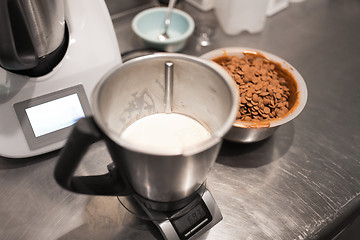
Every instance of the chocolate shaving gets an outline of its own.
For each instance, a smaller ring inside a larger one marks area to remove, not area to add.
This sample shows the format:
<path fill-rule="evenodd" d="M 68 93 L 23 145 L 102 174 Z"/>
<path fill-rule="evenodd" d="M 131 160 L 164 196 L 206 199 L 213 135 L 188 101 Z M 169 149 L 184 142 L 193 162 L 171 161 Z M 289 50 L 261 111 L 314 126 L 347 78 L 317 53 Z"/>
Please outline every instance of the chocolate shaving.
<path fill-rule="evenodd" d="M 213 60 L 222 66 L 232 77 L 238 86 L 240 98 L 240 102 L 239 111 L 237 116 L 237 120 L 244 121 L 259 121 L 270 120 L 283 117 L 289 110 L 289 103 L 290 91 L 287 80 L 278 73 L 275 65 L 266 59 L 253 54 L 244 54 L 244 58 L 240 58 L 235 56 L 225 56 Z"/>

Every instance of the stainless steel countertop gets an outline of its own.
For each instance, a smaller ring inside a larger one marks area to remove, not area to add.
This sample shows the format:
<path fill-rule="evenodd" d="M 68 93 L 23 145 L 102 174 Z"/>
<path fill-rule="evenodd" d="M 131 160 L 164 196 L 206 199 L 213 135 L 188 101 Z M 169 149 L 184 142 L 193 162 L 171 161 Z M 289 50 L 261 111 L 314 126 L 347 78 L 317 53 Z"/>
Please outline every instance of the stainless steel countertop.
<path fill-rule="evenodd" d="M 234 36 L 226 36 L 218 26 L 213 12 L 202 12 L 183 2 L 177 5 L 193 16 L 197 25 L 210 21 L 215 30 L 212 45 L 202 48 L 196 46 L 195 35 L 191 38 L 183 53 L 199 56 L 203 53 L 219 47 L 244 46 L 265 50 L 286 59 L 302 74 L 308 86 L 309 96 L 305 109 L 295 120 L 281 127 L 270 139 L 254 144 L 237 144 L 225 141 L 215 166 L 208 178 L 207 185 L 217 202 L 223 215 L 224 219 L 199 239 L 315 239 L 320 238 L 329 239 L 360 213 L 360 67 L 360 2 L 356 0 L 309 0 L 299 3 L 291 3 L 287 9 L 267 19 L 265 27 L 261 33 L 255 34 L 244 33 Z M 157 239 L 160 235 L 151 223 L 137 219 L 123 208 L 115 197 L 86 196 L 71 193 L 60 188 L 53 179 L 53 171 L 59 152 L 54 152 L 45 155 L 28 159 L 8 159 L 0 157 L 0 239 L 14 240 L 19 239 Z M 82 174 L 106 173 L 106 165 L 111 161 L 104 144 L 98 143 L 90 150 L 78 171 Z M 134 12 L 113 19 L 114 25 L 122 52 L 139 49 L 143 46 L 131 31 L 130 24 Z"/>

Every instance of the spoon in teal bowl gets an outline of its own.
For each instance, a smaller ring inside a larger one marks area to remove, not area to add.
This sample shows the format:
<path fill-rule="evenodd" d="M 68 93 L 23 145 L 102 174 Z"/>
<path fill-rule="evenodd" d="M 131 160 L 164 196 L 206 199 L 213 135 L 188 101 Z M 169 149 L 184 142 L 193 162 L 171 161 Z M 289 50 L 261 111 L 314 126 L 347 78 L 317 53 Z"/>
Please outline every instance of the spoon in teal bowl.
<path fill-rule="evenodd" d="M 176 0 L 170 0 L 168 6 L 168 10 L 165 19 L 165 28 L 163 33 L 158 36 L 158 38 L 160 41 L 164 41 L 168 39 L 169 39 L 169 37 L 167 33 L 170 23 L 170 20 L 173 8 L 175 4 Z"/>

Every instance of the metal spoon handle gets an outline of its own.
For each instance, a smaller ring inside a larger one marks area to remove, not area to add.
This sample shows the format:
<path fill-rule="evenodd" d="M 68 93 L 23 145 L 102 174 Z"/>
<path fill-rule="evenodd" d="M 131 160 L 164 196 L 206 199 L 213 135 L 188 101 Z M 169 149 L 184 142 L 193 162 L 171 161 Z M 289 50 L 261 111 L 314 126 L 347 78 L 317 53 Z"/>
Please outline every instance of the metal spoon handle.
<path fill-rule="evenodd" d="M 168 28 L 170 24 L 170 19 L 173 8 L 175 4 L 176 0 L 170 0 L 168 5 L 168 9 L 165 20 L 165 30 L 164 32 L 166 33 Z"/>

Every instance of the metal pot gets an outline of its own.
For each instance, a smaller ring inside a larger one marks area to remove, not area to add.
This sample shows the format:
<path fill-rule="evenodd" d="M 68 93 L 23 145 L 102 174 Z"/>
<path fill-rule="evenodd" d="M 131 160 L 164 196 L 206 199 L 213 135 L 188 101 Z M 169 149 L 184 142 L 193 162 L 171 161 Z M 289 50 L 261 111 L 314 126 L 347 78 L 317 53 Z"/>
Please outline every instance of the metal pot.
<path fill-rule="evenodd" d="M 134 59 L 114 69 L 100 81 L 93 92 L 91 104 L 94 116 L 78 122 L 63 151 L 55 171 L 55 177 L 59 184 L 72 191 L 81 193 L 105 195 L 126 195 L 135 193 L 147 199 L 158 202 L 169 202 L 178 201 L 191 195 L 203 184 L 217 157 L 222 142 L 222 138 L 232 126 L 237 113 L 238 99 L 236 87 L 231 78 L 222 68 L 209 61 L 181 54 L 169 54 L 165 53 L 151 55 Z M 145 149 L 121 138 L 122 132 L 132 123 L 138 119 L 156 113 L 169 113 L 167 112 L 179 113 L 193 118 L 210 130 L 211 137 L 207 140 L 185 148 L 175 153 L 169 149 Z M 105 140 L 115 167 L 109 174 L 98 176 L 75 177 L 71 176 L 90 143 L 99 140 Z"/>

